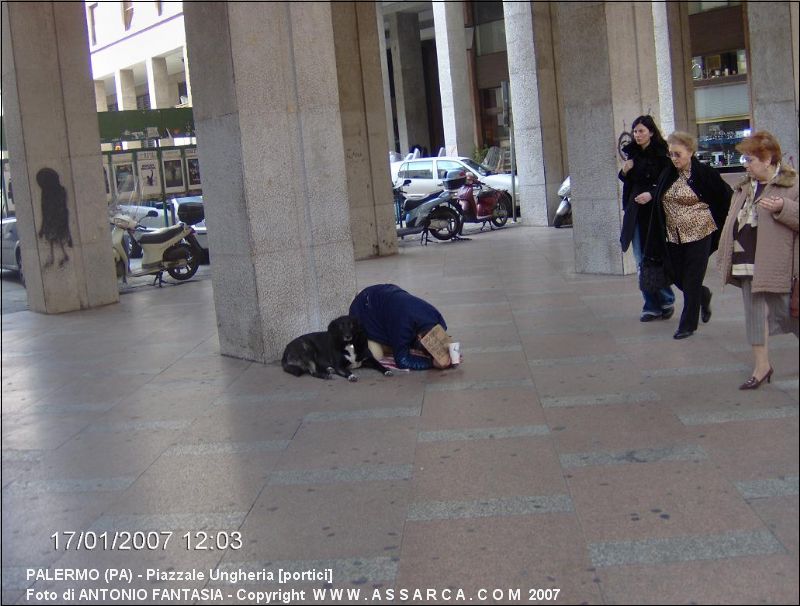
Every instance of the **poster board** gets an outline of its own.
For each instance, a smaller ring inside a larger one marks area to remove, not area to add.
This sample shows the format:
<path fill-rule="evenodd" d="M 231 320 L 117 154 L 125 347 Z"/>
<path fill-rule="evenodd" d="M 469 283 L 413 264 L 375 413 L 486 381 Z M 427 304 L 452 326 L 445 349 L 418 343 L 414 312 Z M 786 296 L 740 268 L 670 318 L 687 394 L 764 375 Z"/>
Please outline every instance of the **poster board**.
<path fill-rule="evenodd" d="M 158 156 L 156 151 L 140 151 L 136 153 L 136 158 L 139 188 L 142 198 L 160 197 L 161 193 L 161 179 L 158 160 Z"/>
<path fill-rule="evenodd" d="M 175 150 L 166 150 L 162 152 L 162 162 L 164 182 L 164 191 L 167 193 L 183 193 L 186 189 L 183 166 L 183 160 L 181 150 L 177 149 Z"/>
<path fill-rule="evenodd" d="M 136 183 L 134 170 L 133 153 L 112 154 L 112 162 L 114 191 L 119 202 L 123 202 L 133 200 L 136 196 Z"/>
<path fill-rule="evenodd" d="M 188 188 L 193 190 L 202 188 L 199 160 L 197 154 L 197 148 L 187 148 L 185 151 L 186 166 L 187 170 Z"/>

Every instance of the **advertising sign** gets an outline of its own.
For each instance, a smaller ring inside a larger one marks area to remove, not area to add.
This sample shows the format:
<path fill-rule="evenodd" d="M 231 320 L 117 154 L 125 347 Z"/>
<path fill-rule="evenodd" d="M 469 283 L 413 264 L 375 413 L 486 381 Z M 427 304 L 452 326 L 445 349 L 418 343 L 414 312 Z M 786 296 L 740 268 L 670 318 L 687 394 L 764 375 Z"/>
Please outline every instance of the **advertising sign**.
<path fill-rule="evenodd" d="M 139 187 L 142 197 L 160 196 L 161 192 L 161 183 L 158 159 L 156 151 L 139 151 L 136 155 L 136 159 L 138 171 Z"/>
<path fill-rule="evenodd" d="M 201 187 L 201 177 L 199 163 L 199 159 L 197 156 L 197 148 L 187 148 L 185 151 L 185 155 L 187 168 L 188 184 L 189 189 L 196 189 Z"/>
<path fill-rule="evenodd" d="M 163 189 L 167 193 L 180 193 L 186 191 L 186 186 L 184 178 L 183 162 L 180 150 L 165 150 L 162 154 L 162 162 L 165 188 Z"/>
<path fill-rule="evenodd" d="M 136 185 L 134 173 L 133 154 L 129 153 L 112 155 L 112 161 L 114 190 L 119 201 L 131 200 L 135 197 Z"/>

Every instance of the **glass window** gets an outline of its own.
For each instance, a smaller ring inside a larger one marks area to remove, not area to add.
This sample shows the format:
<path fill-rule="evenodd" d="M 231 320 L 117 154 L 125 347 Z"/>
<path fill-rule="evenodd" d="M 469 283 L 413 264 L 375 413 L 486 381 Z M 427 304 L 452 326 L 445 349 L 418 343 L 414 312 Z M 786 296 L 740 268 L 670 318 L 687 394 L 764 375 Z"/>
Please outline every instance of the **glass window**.
<path fill-rule="evenodd" d="M 136 98 L 137 110 L 148 110 L 151 108 L 150 101 L 150 96 L 149 94 L 139 95 Z"/>
<path fill-rule="evenodd" d="M 453 170 L 464 170 L 464 167 L 459 163 L 455 161 L 445 160 L 437 160 L 437 171 L 438 179 L 445 179 L 448 171 Z"/>
<path fill-rule="evenodd" d="M 501 1 L 473 1 L 475 23 L 478 25 L 504 19 L 503 2 Z"/>
<path fill-rule="evenodd" d="M 402 164 L 398 172 L 398 179 L 403 179 L 408 178 L 407 174 L 408 164 L 406 163 Z"/>
<path fill-rule="evenodd" d="M 406 178 L 417 179 L 433 179 L 433 163 L 430 159 L 425 161 L 416 161 L 408 163 Z"/>
<path fill-rule="evenodd" d="M 498 52 L 507 52 L 504 21 L 500 20 L 476 26 L 476 49 L 478 57 Z"/>
<path fill-rule="evenodd" d="M 688 11 L 690 15 L 711 10 L 732 6 L 740 5 L 741 1 L 731 0 L 733 1 L 690 1 L 689 3 Z"/>

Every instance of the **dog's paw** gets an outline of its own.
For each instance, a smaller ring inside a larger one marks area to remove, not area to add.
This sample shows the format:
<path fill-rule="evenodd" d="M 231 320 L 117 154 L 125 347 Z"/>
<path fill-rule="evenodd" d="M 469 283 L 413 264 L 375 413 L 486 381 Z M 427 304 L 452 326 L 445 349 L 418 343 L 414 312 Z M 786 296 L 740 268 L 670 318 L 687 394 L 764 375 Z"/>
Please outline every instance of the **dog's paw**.
<path fill-rule="evenodd" d="M 394 375 L 393 371 L 391 370 L 387 370 L 384 372 L 384 376 L 389 377 Z"/>
<path fill-rule="evenodd" d="M 349 382 L 357 382 L 358 380 L 358 376 L 354 374 L 350 374 L 347 378 Z"/>

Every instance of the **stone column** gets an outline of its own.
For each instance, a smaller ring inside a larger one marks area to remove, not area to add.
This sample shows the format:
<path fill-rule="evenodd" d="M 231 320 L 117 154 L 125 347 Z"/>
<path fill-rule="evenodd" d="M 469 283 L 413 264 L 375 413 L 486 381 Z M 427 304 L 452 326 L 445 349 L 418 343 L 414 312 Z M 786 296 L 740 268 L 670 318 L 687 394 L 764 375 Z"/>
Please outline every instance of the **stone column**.
<path fill-rule="evenodd" d="M 447 154 L 471 156 L 476 145 L 476 136 L 474 118 L 473 93 L 469 85 L 464 27 L 463 2 L 432 2 L 433 10 L 440 85 L 443 125 Z"/>
<path fill-rule="evenodd" d="M 563 34 L 560 39 L 559 80 L 562 88 L 573 202 L 572 207 L 577 272 L 619 274 L 636 271 L 632 254 L 622 254 L 619 242 L 621 223 L 621 183 L 617 177 L 620 165 L 616 144 L 623 127 L 627 130 L 635 117 L 646 112 L 655 92 L 643 90 L 641 74 L 656 74 L 653 44 L 638 44 L 631 32 L 637 31 L 637 3 L 570 2 L 558 4 L 558 27 Z M 566 35 L 566 32 L 580 32 L 580 35 Z"/>
<path fill-rule="evenodd" d="M 187 92 L 187 97 L 188 105 L 191 106 L 193 105 L 192 100 L 192 90 L 190 78 L 190 73 L 188 55 L 185 45 L 183 48 L 183 61 L 185 77 L 186 88 Z"/>
<path fill-rule="evenodd" d="M 792 36 L 790 2 L 772 2 L 762 5 L 756 2 L 746 3 L 746 15 L 748 31 L 750 64 L 748 69 L 753 113 L 752 130 L 767 130 L 777 137 L 784 152 L 794 156 L 797 164 L 798 144 L 798 116 L 796 110 L 796 89 L 794 83 L 793 34 Z"/>
<path fill-rule="evenodd" d="M 324 329 L 332 319 L 346 313 L 357 288 L 350 227 L 346 165 L 333 27 L 330 3 L 245 3 L 205 2 L 184 4 L 187 46 L 193 72 L 194 112 L 213 262 L 211 266 L 220 346 L 222 354 L 263 362 L 277 360 L 290 340 L 306 332 Z"/>
<path fill-rule="evenodd" d="M 430 148 L 430 139 L 421 46 L 419 30 L 419 21 L 417 13 L 395 13 L 389 16 L 390 36 L 400 150 L 400 154 L 407 154 L 411 145 L 419 145 Z"/>
<path fill-rule="evenodd" d="M 336 51 L 339 93 L 350 215 L 350 225 L 356 259 L 397 253 L 397 244 L 394 217 L 394 209 L 387 155 L 388 145 L 377 27 L 374 3 L 352 2 L 337 2 L 331 4 Z"/>
<path fill-rule="evenodd" d="M 688 7 L 686 3 L 653 1 L 651 4 L 658 85 L 658 98 L 659 115 L 654 115 L 664 137 L 676 130 L 693 132 L 695 119 L 693 87 L 690 68 L 692 59 L 688 19 Z"/>
<path fill-rule="evenodd" d="M 146 65 L 148 88 L 151 109 L 171 108 L 174 104 L 171 93 L 171 85 L 169 81 L 167 69 L 166 58 L 162 57 L 151 57 L 146 60 Z"/>
<path fill-rule="evenodd" d="M 78 3 L 43 2 L 15 3 L 2 4 L 2 83 L 5 127 L 14 186 L 14 197 L 29 306 L 32 310 L 43 313 L 60 313 L 105 305 L 119 300 L 113 262 L 101 160 L 95 93 L 92 82 L 84 7 Z"/>
<path fill-rule="evenodd" d="M 103 112 L 108 111 L 107 97 L 106 94 L 105 83 L 102 81 L 95 80 L 94 83 L 96 106 L 98 112 Z"/>
<path fill-rule="evenodd" d="M 117 97 L 117 105 L 119 111 L 128 110 L 137 110 L 136 97 L 133 69 L 124 69 L 122 70 L 117 70 L 115 74 L 115 81 Z"/>
<path fill-rule="evenodd" d="M 561 134 L 550 3 L 538 3 L 505 1 L 503 5 L 506 28 L 506 37 L 517 167 L 520 184 L 518 194 L 522 219 L 526 224 L 547 226 L 559 203 L 557 191 L 564 177 Z"/>
<path fill-rule="evenodd" d="M 382 2 L 374 2 L 378 32 L 378 37 L 383 88 L 386 126 L 388 137 L 389 150 L 397 151 L 393 125 L 393 113 L 391 99 L 391 92 L 388 66 L 385 24 L 382 7 Z"/>

